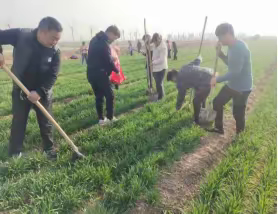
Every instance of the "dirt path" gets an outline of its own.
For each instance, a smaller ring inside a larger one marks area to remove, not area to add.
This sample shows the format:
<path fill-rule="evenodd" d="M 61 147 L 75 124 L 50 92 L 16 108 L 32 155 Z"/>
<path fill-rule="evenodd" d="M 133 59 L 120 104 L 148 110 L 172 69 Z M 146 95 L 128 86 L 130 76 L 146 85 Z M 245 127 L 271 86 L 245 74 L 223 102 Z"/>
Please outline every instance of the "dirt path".
<path fill-rule="evenodd" d="M 138 201 L 135 208 L 128 213 L 132 214 L 154 214 L 162 213 L 163 210 L 170 210 L 176 213 L 181 213 L 181 210 L 184 210 L 184 207 L 188 207 L 190 202 L 194 196 L 198 194 L 201 182 L 206 173 L 210 172 L 221 160 L 225 155 L 225 151 L 232 141 L 235 133 L 235 122 L 231 114 L 225 117 L 225 135 L 212 134 L 201 138 L 200 146 L 192 153 L 183 155 L 180 159 L 172 165 L 170 169 L 167 169 L 161 172 L 160 180 L 156 186 L 160 194 L 160 203 L 159 207 L 153 207 L 147 204 L 143 201 Z M 276 69 L 276 61 L 268 68 L 262 78 L 257 83 L 249 97 L 247 108 L 247 114 L 249 114 L 260 97 L 260 95 L 264 93 L 265 87 L 271 78 L 273 78 L 273 73 Z"/>

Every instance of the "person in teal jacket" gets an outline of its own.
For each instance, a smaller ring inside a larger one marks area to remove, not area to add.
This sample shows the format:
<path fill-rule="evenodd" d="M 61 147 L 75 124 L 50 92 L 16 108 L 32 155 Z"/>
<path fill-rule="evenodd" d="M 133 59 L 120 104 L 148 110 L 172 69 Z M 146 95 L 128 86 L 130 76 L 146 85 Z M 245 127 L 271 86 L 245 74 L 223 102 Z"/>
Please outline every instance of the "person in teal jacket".
<path fill-rule="evenodd" d="M 208 131 L 216 132 L 224 135 L 223 122 L 223 109 L 224 105 L 228 103 L 232 98 L 233 102 L 233 115 L 236 122 L 236 130 L 237 134 L 245 130 L 245 111 L 248 97 L 252 90 L 253 83 L 252 72 L 251 59 L 251 55 L 247 45 L 245 42 L 240 40 L 235 37 L 234 30 L 232 25 L 228 23 L 224 23 L 217 26 L 215 33 L 219 40 L 217 45 L 219 50 L 219 56 L 228 67 L 228 72 L 224 75 L 212 78 L 211 83 L 211 87 L 215 87 L 216 83 L 227 82 L 216 97 L 213 102 L 213 108 L 217 113 L 215 121 L 215 127 Z M 221 45 L 228 46 L 228 52 L 226 56 L 221 50 Z"/>

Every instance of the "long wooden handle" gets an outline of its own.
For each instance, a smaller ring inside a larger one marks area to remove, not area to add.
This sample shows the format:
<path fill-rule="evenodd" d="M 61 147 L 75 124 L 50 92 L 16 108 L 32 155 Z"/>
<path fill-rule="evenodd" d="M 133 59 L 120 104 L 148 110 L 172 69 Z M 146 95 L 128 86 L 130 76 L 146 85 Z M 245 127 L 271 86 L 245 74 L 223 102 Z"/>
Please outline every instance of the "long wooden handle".
<path fill-rule="evenodd" d="M 214 66 L 214 70 L 213 74 L 215 77 L 217 70 L 218 60 L 220 51 L 220 47 L 217 47 L 216 52 L 216 57 Z"/>
<path fill-rule="evenodd" d="M 148 89 L 152 90 L 152 80 L 151 76 L 152 72 L 152 63 L 151 54 L 150 43 L 149 38 L 146 42 L 147 31 L 146 24 L 146 20 L 144 17 L 144 26 L 145 40 L 144 40 L 146 51 L 146 59 L 147 67 L 146 72 L 147 70 L 147 75 Z"/>
<path fill-rule="evenodd" d="M 42 112 L 51 122 L 57 129 L 62 136 L 64 137 L 67 142 L 76 153 L 79 153 L 78 147 L 76 147 L 76 146 L 67 135 L 59 125 L 48 112 L 41 104 L 38 100 L 36 103 L 34 103 Z M 21 82 L 11 71 L 6 65 L 3 65 L 3 69 L 12 79 L 24 92 L 28 97 L 30 94 L 29 90 L 24 86 Z"/>
<path fill-rule="evenodd" d="M 200 55 L 202 47 L 202 45 L 204 37 L 205 30 L 207 22 L 207 17 L 206 15 L 204 24 L 203 28 L 201 41 L 199 49 L 198 55 Z"/>
<path fill-rule="evenodd" d="M 147 61 L 147 65 L 150 69 L 150 72 L 152 72 L 152 67 L 151 63 L 152 61 L 151 57 L 150 42 L 148 39 L 147 43 L 145 38 L 146 53 L 147 52 L 146 54 L 148 59 Z M 145 36 L 147 35 L 146 20 L 145 18 L 144 20 L 144 26 Z"/>

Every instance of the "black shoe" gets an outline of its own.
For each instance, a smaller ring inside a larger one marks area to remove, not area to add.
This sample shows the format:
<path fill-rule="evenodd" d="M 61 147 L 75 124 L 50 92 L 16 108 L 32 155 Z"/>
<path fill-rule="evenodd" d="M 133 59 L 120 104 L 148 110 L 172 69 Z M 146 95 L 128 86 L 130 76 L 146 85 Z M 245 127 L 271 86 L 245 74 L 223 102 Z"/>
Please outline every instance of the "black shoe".
<path fill-rule="evenodd" d="M 206 131 L 211 132 L 217 133 L 223 135 L 224 134 L 224 130 L 222 129 L 214 128 L 210 128 L 212 129 L 206 129 Z"/>
<path fill-rule="evenodd" d="M 54 150 L 48 150 L 44 151 L 44 152 L 49 160 L 56 160 L 57 158 L 57 152 Z"/>
<path fill-rule="evenodd" d="M 200 122 L 195 120 L 194 120 L 193 124 L 197 126 L 201 126 Z"/>

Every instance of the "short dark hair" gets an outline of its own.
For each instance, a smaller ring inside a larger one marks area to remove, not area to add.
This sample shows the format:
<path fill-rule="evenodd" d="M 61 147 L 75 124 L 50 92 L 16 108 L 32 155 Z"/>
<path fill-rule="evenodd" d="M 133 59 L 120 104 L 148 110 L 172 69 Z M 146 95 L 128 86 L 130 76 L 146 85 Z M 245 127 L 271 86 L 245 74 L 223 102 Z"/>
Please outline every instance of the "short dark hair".
<path fill-rule="evenodd" d="M 142 38 L 142 39 L 144 42 L 146 38 L 152 39 L 150 38 L 152 37 L 148 34 L 144 34 Z"/>
<path fill-rule="evenodd" d="M 215 31 L 215 35 L 218 37 L 224 35 L 228 33 L 234 36 L 234 30 L 232 25 L 228 23 L 223 23 L 219 25 L 218 25 Z"/>
<path fill-rule="evenodd" d="M 47 17 L 43 18 L 39 23 L 38 28 L 40 30 L 45 30 L 49 31 L 53 30 L 57 32 L 62 32 L 63 30 L 62 26 L 58 20 L 52 17 Z"/>
<path fill-rule="evenodd" d="M 174 77 L 176 77 L 178 75 L 178 71 L 174 69 L 173 69 L 167 73 L 167 81 L 172 81 Z"/>
<path fill-rule="evenodd" d="M 162 38 L 160 34 L 156 33 L 154 33 L 151 40 L 151 43 L 156 42 L 160 39 Z"/>
<path fill-rule="evenodd" d="M 108 32 L 112 33 L 118 37 L 120 38 L 120 31 L 117 26 L 113 25 L 109 26 L 106 30 L 106 32 Z"/>

